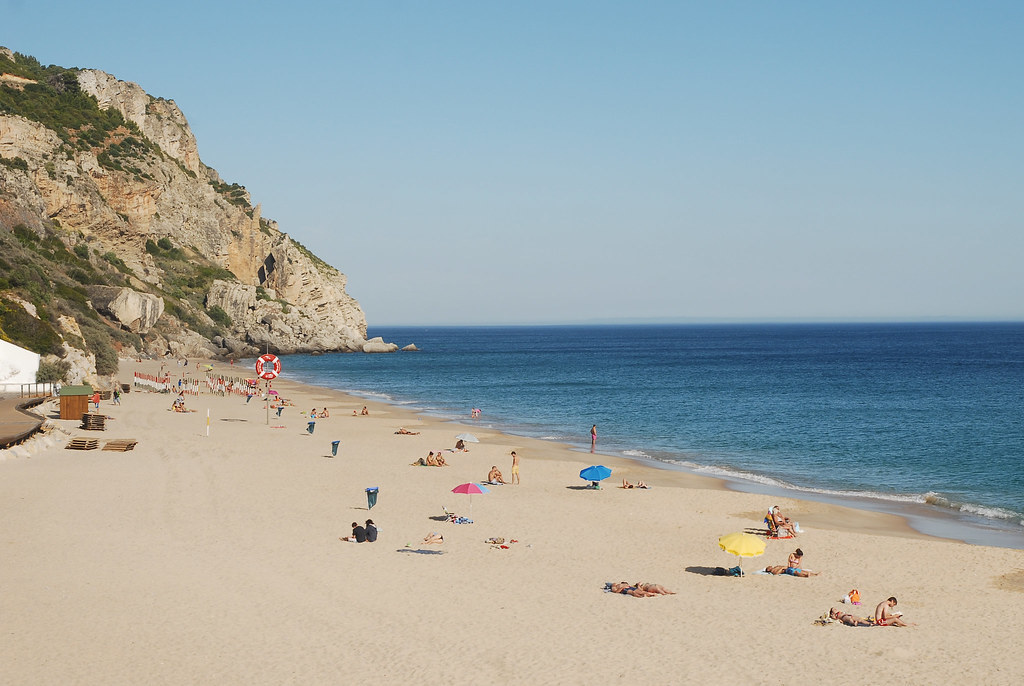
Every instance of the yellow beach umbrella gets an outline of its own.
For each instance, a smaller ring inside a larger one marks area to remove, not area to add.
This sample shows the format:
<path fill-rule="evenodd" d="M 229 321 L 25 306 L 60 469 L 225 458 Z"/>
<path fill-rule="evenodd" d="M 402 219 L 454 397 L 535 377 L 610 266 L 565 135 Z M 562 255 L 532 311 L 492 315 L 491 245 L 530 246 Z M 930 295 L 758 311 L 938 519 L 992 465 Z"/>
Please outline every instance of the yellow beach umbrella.
<path fill-rule="evenodd" d="M 728 553 L 742 557 L 753 557 L 762 555 L 766 547 L 766 541 L 758 536 L 742 532 L 736 532 L 722 536 L 718 540 L 719 546 Z"/>

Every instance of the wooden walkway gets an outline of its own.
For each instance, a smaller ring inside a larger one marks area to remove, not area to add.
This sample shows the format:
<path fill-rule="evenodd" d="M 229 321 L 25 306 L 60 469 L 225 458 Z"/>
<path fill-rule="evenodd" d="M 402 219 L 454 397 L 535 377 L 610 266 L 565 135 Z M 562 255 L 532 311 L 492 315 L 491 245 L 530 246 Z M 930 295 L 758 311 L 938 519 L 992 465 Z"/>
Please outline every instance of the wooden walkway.
<path fill-rule="evenodd" d="M 25 398 L 17 397 L 0 398 L 0 449 L 19 443 L 38 431 L 44 420 L 42 416 L 33 413 L 28 410 L 46 401 L 48 397 Z"/>

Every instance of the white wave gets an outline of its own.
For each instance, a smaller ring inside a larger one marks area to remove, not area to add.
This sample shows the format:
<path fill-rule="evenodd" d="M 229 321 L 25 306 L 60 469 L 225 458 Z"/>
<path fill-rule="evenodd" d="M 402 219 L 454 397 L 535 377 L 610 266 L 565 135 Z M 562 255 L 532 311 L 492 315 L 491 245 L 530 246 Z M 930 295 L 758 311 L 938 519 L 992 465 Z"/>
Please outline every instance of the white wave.
<path fill-rule="evenodd" d="M 985 506 L 972 503 L 964 503 L 949 499 L 937 493 L 931 492 L 925 494 L 924 501 L 928 504 L 982 517 L 1010 521 L 1016 520 L 1024 527 L 1024 518 L 1018 513 L 1002 508 L 991 506 Z"/>
<path fill-rule="evenodd" d="M 1015 521 L 1024 527 L 1024 517 L 1019 513 L 1002 508 L 952 501 L 938 493 L 930 492 L 923 494 L 907 494 L 839 489 L 833 489 L 798 486 L 770 476 L 722 467 L 703 465 L 675 460 L 662 461 L 681 465 L 694 472 L 731 480 L 740 480 L 780 489 L 844 498 L 878 500 L 891 502 L 930 505 L 992 519 Z"/>

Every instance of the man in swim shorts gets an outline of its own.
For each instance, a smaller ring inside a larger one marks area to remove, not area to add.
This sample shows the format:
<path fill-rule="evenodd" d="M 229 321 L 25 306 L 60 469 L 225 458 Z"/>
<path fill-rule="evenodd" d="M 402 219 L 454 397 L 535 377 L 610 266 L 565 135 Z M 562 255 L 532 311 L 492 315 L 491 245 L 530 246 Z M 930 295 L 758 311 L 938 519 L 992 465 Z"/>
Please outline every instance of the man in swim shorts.
<path fill-rule="evenodd" d="M 902 613 L 893 613 L 892 610 L 897 604 L 897 599 L 894 597 L 890 597 L 878 605 L 875 611 L 875 624 L 879 626 L 890 626 L 905 627 L 914 625 L 901 620 Z"/>

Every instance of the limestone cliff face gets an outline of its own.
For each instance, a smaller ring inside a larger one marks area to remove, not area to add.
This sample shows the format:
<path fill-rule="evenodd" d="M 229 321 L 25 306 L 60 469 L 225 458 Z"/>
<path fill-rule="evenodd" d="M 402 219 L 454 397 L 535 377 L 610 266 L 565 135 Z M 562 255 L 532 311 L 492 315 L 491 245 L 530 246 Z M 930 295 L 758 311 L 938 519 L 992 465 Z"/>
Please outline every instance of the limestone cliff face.
<path fill-rule="evenodd" d="M 248 345 L 247 352 L 269 348 L 277 352 L 361 350 L 366 342 L 366 319 L 358 303 L 346 293 L 346 277 L 299 247 L 273 222 L 262 218 L 259 206 L 253 207 L 243 187 L 225 185 L 214 170 L 201 163 L 196 140 L 175 102 L 151 97 L 142 88 L 95 69 L 76 73 L 82 90 L 94 96 L 102 108 L 114 108 L 137 127 L 149 144 L 135 145 L 138 133 L 121 126 L 105 143 L 120 143 L 118 156 L 103 148 L 70 144 L 42 124 L 14 115 L 0 115 L 0 157 L 10 160 L 22 159 L 27 167 L 0 164 L 0 226 L 23 224 L 40 233 L 58 227 L 69 246 L 83 242 L 96 254 L 114 253 L 131 270 L 131 287 L 140 292 L 163 293 L 169 277 L 146 250 L 146 244 L 166 237 L 175 246 L 192 249 L 237 277 L 237 282 L 215 282 L 207 296 L 207 307 L 219 306 L 231 317 L 229 339 Z M 167 352 L 174 348 L 189 355 L 224 353 L 223 347 L 182 333 L 180 337 L 164 335 L 150 352 Z"/>
<path fill-rule="evenodd" d="M 185 168 L 199 175 L 203 169 L 199 156 L 196 140 L 189 127 L 184 115 L 174 102 L 151 97 L 137 84 L 118 80 L 109 74 L 95 70 L 84 70 L 78 73 L 78 80 L 82 90 L 96 97 L 101 109 L 116 108 L 126 120 L 134 122 L 148 139 L 156 143 L 165 154 L 181 162 Z"/>

